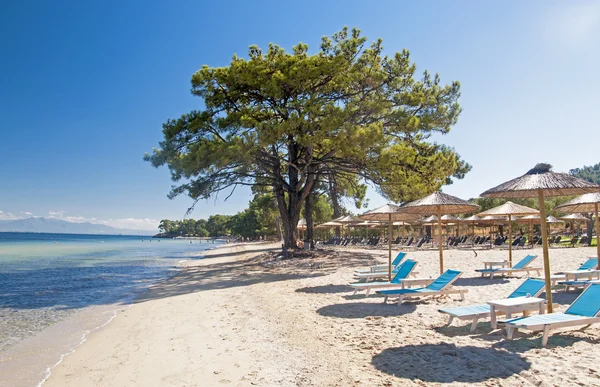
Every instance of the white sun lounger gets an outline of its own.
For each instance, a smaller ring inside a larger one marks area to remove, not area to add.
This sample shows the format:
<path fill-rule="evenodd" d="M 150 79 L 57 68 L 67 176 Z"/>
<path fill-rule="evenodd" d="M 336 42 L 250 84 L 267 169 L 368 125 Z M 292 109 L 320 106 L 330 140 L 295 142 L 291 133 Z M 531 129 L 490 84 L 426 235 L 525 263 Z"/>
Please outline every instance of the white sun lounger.
<path fill-rule="evenodd" d="M 383 272 L 387 273 L 389 269 L 388 265 L 386 264 L 384 265 L 374 265 L 369 268 L 365 269 L 361 269 L 355 270 L 355 274 L 361 274 L 377 272 Z M 407 253 L 405 252 L 399 252 L 392 262 L 392 268 L 396 271 L 395 269 L 403 262 L 406 257 Z"/>
<path fill-rule="evenodd" d="M 591 257 L 578 268 L 577 271 L 588 271 L 593 270 L 597 267 L 598 263 L 598 258 Z M 566 280 L 566 276 L 565 273 L 560 272 L 550 275 L 550 279 L 552 286 L 555 286 L 557 282 Z M 535 279 L 546 280 L 543 276 L 537 277 L 531 277 Z"/>
<path fill-rule="evenodd" d="M 473 305 L 461 307 L 447 308 L 439 309 L 439 312 L 444 313 L 449 315 L 447 326 L 450 326 L 454 319 L 465 320 L 472 320 L 470 331 L 474 333 L 478 322 L 481 319 L 489 317 L 491 312 L 489 304 L 483 304 L 479 305 Z M 545 282 L 540 280 L 532 279 L 528 279 L 507 297 L 508 298 L 526 297 L 528 294 L 532 297 L 536 297 L 541 294 L 544 288 Z"/>
<path fill-rule="evenodd" d="M 364 296 L 369 296 L 371 289 L 382 289 L 386 288 L 402 286 L 402 281 L 408 277 L 416 266 L 417 262 L 409 259 L 401 263 L 397 272 L 394 276 L 390 282 L 369 282 L 355 283 L 348 285 L 354 288 L 353 295 L 362 290 L 366 290 L 366 295 Z"/>
<path fill-rule="evenodd" d="M 461 296 L 461 300 L 464 300 L 464 294 L 468 291 L 465 289 L 453 289 L 452 285 L 455 280 L 459 278 L 462 272 L 453 270 L 447 270 L 434 281 L 424 288 L 404 289 L 389 289 L 375 291 L 379 294 L 384 295 L 384 304 L 391 298 L 396 299 L 399 306 L 405 298 L 436 296 L 444 296 L 452 294 L 458 294 Z"/>
<path fill-rule="evenodd" d="M 502 275 L 506 274 L 510 275 L 516 272 L 526 272 L 529 277 L 531 271 L 536 271 L 538 276 L 541 275 L 541 268 L 531 268 L 527 266 L 537 258 L 537 255 L 528 255 L 512 267 L 510 268 L 494 268 L 478 269 L 474 271 L 481 273 L 481 276 L 489 275 L 492 280 L 496 274 Z"/>
<path fill-rule="evenodd" d="M 512 319 L 505 321 L 506 327 L 507 338 L 512 339 L 514 332 L 520 329 L 525 329 L 531 331 L 543 331 L 542 342 L 542 346 L 546 346 L 552 330 L 559 328 L 577 326 L 588 326 L 592 324 L 600 322 L 598 315 L 600 311 L 600 284 L 591 283 L 564 313 L 556 313 L 544 314 L 520 318 Z"/>

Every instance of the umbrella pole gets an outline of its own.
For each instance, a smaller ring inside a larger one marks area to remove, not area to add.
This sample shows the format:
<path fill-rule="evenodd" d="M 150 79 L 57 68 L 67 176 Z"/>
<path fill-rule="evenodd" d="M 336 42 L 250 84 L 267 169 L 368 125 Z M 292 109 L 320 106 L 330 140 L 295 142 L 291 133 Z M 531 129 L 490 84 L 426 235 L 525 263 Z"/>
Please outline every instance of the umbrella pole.
<path fill-rule="evenodd" d="M 533 221 L 530 221 L 529 224 L 530 240 L 530 242 L 533 249 Z"/>
<path fill-rule="evenodd" d="M 443 274 L 444 270 L 443 257 L 443 251 L 442 236 L 441 215 L 441 207 L 437 205 L 438 230 L 439 244 L 440 271 L 440 274 Z"/>
<path fill-rule="evenodd" d="M 543 252 L 544 267 L 545 283 L 546 297 L 547 303 L 547 309 L 548 313 L 553 313 L 552 296 L 552 292 L 550 278 L 549 254 L 548 247 L 547 231 L 546 218 L 546 213 L 544 203 L 544 195 L 542 190 L 538 190 L 538 198 L 540 210 L 541 232 Z"/>
<path fill-rule="evenodd" d="M 508 238 L 509 242 L 509 264 L 511 268 L 512 266 L 512 231 L 511 216 L 509 213 L 508 217 L 509 229 L 509 234 Z"/>
<path fill-rule="evenodd" d="M 391 283 L 392 277 L 392 237 L 393 233 L 392 214 L 390 213 L 387 215 L 389 216 L 388 223 L 388 231 L 389 235 L 388 242 L 388 267 L 389 269 L 388 278 Z"/>
<path fill-rule="evenodd" d="M 599 213 L 598 203 L 595 203 L 595 208 L 596 222 L 595 227 L 596 225 L 596 235 L 597 253 L 597 257 L 599 261 L 600 262 L 600 224 Z M 599 262 L 599 264 L 597 268 L 598 269 L 600 270 L 600 263 Z M 590 245 L 591 243 L 591 235 L 590 237 Z"/>

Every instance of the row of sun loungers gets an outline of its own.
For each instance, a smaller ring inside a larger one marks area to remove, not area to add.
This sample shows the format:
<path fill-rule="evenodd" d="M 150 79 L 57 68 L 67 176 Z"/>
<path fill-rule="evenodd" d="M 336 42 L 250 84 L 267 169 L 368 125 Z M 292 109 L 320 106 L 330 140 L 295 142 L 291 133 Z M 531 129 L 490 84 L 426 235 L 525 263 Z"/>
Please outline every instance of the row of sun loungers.
<path fill-rule="evenodd" d="M 545 282 L 542 277 L 528 278 L 504 300 L 489 300 L 488 304 L 474 305 L 440 309 L 439 312 L 449 315 L 448 326 L 456 319 L 471 321 L 471 333 L 475 330 L 479 321 L 490 317 L 492 328 L 496 329 L 497 315 L 504 314 L 506 319 L 500 322 L 505 326 L 508 339 L 512 339 L 514 332 L 520 329 L 543 332 L 542 345 L 545 346 L 552 331 L 558 328 L 574 326 L 584 326 L 600 322 L 600 271 L 596 269 L 599 258 L 590 258 L 575 271 L 555 274 L 551 278 L 568 287 L 570 283 L 567 279 L 574 274 L 587 275 L 593 273 L 598 277 L 578 280 L 577 286 L 584 287 L 584 291 L 564 313 L 543 314 L 545 300 L 537 297 L 544 291 Z M 462 302 L 465 298 L 466 289 L 456 289 L 452 285 L 463 273 L 456 270 L 447 270 L 436 279 L 410 278 L 415 273 L 416 261 L 407 258 L 407 252 L 400 252 L 393 261 L 393 279 L 387 282 L 362 282 L 350 284 L 355 294 L 365 289 L 367 297 L 372 290 L 384 297 L 384 304 L 393 301 L 399 305 L 407 299 L 418 299 L 426 297 L 445 297 L 451 295 L 459 295 Z M 484 276 L 502 275 L 522 272 L 528 275 L 534 270 L 540 275 L 541 269 L 528 266 L 537 259 L 537 255 L 528 255 L 511 267 L 492 267 L 501 262 L 488 262 L 485 268 L 476 270 Z M 355 278 L 367 281 L 387 277 L 389 269 L 387 265 L 376 265 L 369 268 L 355 271 Z M 531 310 L 539 310 L 540 315 L 528 316 Z M 522 313 L 523 317 L 513 318 L 512 313 Z"/>

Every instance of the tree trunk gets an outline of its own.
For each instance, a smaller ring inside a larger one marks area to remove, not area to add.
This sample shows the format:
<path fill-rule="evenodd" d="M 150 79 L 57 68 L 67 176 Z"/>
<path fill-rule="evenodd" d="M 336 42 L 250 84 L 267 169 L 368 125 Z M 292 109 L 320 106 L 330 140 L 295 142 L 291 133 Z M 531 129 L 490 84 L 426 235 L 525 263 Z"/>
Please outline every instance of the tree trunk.
<path fill-rule="evenodd" d="M 329 190 L 330 198 L 332 202 L 333 212 L 333 218 L 335 219 L 342 216 L 342 209 L 339 200 L 339 196 L 336 185 L 332 177 L 329 180 Z M 336 237 L 340 238 L 341 232 L 339 225 L 335 230 Z"/>
<path fill-rule="evenodd" d="M 308 244 L 312 250 L 313 246 L 313 225 L 314 227 L 313 220 L 313 195 L 308 195 L 305 200 L 305 205 L 304 209 L 306 224 L 305 241 L 304 239 L 305 246 Z"/>
<path fill-rule="evenodd" d="M 592 239 L 594 227 L 594 221 L 595 217 L 593 213 L 588 213 L 590 214 L 583 214 L 588 220 L 586 223 L 586 232 L 588 236 L 588 246 L 591 246 Z M 600 243 L 600 239 L 599 241 L 596 243 Z"/>
<path fill-rule="evenodd" d="M 281 224 L 281 220 L 280 216 L 275 215 L 275 222 L 276 232 L 279 237 L 280 241 L 284 240 L 283 239 L 282 229 Z M 277 195 L 273 194 L 273 202 L 275 210 L 279 210 L 278 203 Z M 273 189 L 274 193 L 275 189 Z"/>

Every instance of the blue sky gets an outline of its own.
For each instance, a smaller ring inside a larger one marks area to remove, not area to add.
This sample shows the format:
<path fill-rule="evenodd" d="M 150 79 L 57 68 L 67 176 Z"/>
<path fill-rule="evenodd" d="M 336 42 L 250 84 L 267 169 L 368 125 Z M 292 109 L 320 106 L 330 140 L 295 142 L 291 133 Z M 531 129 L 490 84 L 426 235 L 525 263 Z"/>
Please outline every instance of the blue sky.
<path fill-rule="evenodd" d="M 250 44 L 266 47 L 270 41 L 289 49 L 300 40 L 316 50 L 321 36 L 330 35 L 345 25 L 359 27 L 370 40 L 381 37 L 389 54 L 407 47 L 419 69 L 439 73 L 444 82 L 461 81 L 463 115 L 451 133 L 435 140 L 451 145 L 474 167 L 465 179 L 445 188 L 446 192 L 465 198 L 474 197 L 484 190 L 519 175 L 541 160 L 549 162 L 559 171 L 599 162 L 597 147 L 600 125 L 597 119 L 600 58 L 600 2 L 577 1 L 508 1 L 495 3 L 471 1 L 385 1 L 368 3 L 363 1 L 244 2 L 62 1 L 17 1 L 0 3 L 0 40 L 2 56 L 0 63 L 0 220 L 37 215 L 79 221 L 87 220 L 128 228 L 152 229 L 160 218 L 180 219 L 192 201 L 185 197 L 166 199 L 171 183 L 167 168 L 154 169 L 141 158 L 161 141 L 161 124 L 201 105 L 189 92 L 191 75 L 203 65 L 226 66 L 234 53 L 245 55 Z M 224 196 L 197 204 L 193 217 L 204 217 L 217 213 L 232 214 L 245 208 L 250 197 L 248 190 L 239 190 L 225 203 Z M 371 208 L 385 202 L 371 192 Z"/>

